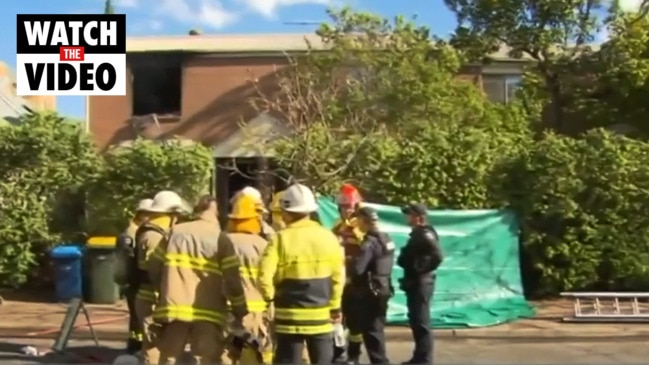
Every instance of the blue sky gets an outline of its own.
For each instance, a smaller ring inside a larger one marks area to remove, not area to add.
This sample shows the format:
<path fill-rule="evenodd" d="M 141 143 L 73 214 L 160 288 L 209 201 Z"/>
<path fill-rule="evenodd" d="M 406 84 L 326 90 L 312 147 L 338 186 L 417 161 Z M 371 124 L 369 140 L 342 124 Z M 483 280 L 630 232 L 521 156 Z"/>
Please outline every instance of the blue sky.
<path fill-rule="evenodd" d="M 417 15 L 418 22 L 428 25 L 438 34 L 449 34 L 455 26 L 454 16 L 444 7 L 442 0 L 354 0 L 350 1 L 336 0 L 113 0 L 116 12 L 127 14 L 127 34 L 131 36 L 186 34 L 190 28 L 200 28 L 204 34 L 243 33 L 270 33 L 287 32 L 291 33 L 310 32 L 315 29 L 316 25 L 287 25 L 286 22 L 320 22 L 326 20 L 325 9 L 329 6 L 351 5 L 354 9 L 374 12 L 386 16 L 402 15 L 409 16 Z M 4 11 L 0 15 L 0 24 L 4 24 L 0 42 L 0 60 L 8 63 L 15 68 L 15 14 L 22 13 L 42 14 L 49 13 L 102 13 L 105 0 L 3 0 Z M 85 103 L 83 97 L 59 97 L 57 101 L 59 111 L 64 114 L 82 119 L 85 114 Z"/>

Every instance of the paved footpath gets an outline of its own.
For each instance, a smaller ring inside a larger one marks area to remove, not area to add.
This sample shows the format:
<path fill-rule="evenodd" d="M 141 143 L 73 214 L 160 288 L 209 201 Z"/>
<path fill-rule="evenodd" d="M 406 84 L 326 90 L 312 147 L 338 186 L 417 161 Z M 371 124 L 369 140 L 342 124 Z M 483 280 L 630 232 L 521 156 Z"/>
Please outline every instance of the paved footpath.
<path fill-rule="evenodd" d="M 635 364 L 646 363 L 649 356 L 649 324 L 564 324 L 558 320 L 571 312 L 569 303 L 560 301 L 540 304 L 537 318 L 523 320 L 490 328 L 455 330 L 435 330 L 436 344 L 436 359 L 438 363 L 459 363 L 474 364 L 501 363 L 522 364 L 545 363 L 557 364 L 578 363 L 601 364 L 610 363 Z M 0 307 L 0 313 L 3 319 L 0 325 L 0 360 L 18 364 L 27 364 L 49 362 L 42 359 L 26 357 L 19 354 L 21 346 L 30 345 L 45 351 L 50 347 L 65 313 L 66 306 L 61 304 L 34 303 L 6 300 Z M 99 350 L 88 341 L 90 334 L 84 317 L 80 315 L 69 346 L 109 362 L 118 353 L 115 349 L 121 347 L 126 336 L 126 307 L 124 303 L 108 306 L 88 305 L 93 326 L 97 332 L 102 346 Z M 389 349 L 392 362 L 404 361 L 410 353 L 412 344 L 409 330 L 402 327 L 390 327 L 388 331 Z M 50 362 L 73 362 L 50 356 Z M 83 359 L 79 362 L 92 362 L 92 359 Z"/>

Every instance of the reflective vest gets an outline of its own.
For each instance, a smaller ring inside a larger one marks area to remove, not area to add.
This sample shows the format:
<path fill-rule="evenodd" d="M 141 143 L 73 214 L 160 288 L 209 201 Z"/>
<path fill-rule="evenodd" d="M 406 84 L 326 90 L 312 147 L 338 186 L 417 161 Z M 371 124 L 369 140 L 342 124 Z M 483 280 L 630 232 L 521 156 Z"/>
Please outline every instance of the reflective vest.
<path fill-rule="evenodd" d="M 309 335 L 329 333 L 333 331 L 331 320 L 331 310 L 340 310 L 342 291 L 344 283 L 344 255 L 338 240 L 333 233 L 312 220 L 306 218 L 290 224 L 273 237 L 263 255 L 260 264 L 259 280 L 261 293 L 267 301 L 274 300 L 274 325 L 276 333 Z"/>

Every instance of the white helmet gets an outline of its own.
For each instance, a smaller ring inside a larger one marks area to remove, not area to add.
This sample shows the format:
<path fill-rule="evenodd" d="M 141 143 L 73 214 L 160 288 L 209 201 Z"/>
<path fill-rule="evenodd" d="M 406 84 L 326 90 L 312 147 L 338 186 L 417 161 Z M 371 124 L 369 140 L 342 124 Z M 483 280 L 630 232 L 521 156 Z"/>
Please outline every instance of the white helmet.
<path fill-rule="evenodd" d="M 142 199 L 138 204 L 136 210 L 136 212 L 144 212 L 149 211 L 153 203 L 153 199 Z"/>
<path fill-rule="evenodd" d="M 311 213 L 318 210 L 318 205 L 313 192 L 307 187 L 301 184 L 293 184 L 283 192 L 280 199 L 280 203 L 281 209 L 288 212 L 301 213 Z"/>
<path fill-rule="evenodd" d="M 161 191 L 154 196 L 152 203 L 149 209 L 147 209 L 148 212 L 159 213 L 166 213 L 187 212 L 191 211 L 189 205 L 176 193 L 172 191 Z"/>
<path fill-rule="evenodd" d="M 258 210 L 264 212 L 268 212 L 264 204 L 261 192 L 255 188 L 250 186 L 246 186 L 246 187 L 234 194 L 230 201 L 230 204 L 234 205 L 239 198 L 243 196 L 247 196 L 253 199 L 258 208 Z"/>

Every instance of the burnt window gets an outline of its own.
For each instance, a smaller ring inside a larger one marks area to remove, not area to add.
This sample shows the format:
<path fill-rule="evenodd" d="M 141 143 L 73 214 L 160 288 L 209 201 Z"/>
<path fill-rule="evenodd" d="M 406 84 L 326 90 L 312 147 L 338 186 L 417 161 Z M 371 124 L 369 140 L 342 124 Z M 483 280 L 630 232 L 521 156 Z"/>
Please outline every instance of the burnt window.
<path fill-rule="evenodd" d="M 129 60 L 132 77 L 132 116 L 142 116 L 151 114 L 164 115 L 180 115 L 181 109 L 182 67 L 182 59 L 181 55 L 148 54 L 144 55 L 132 55 Z"/>

